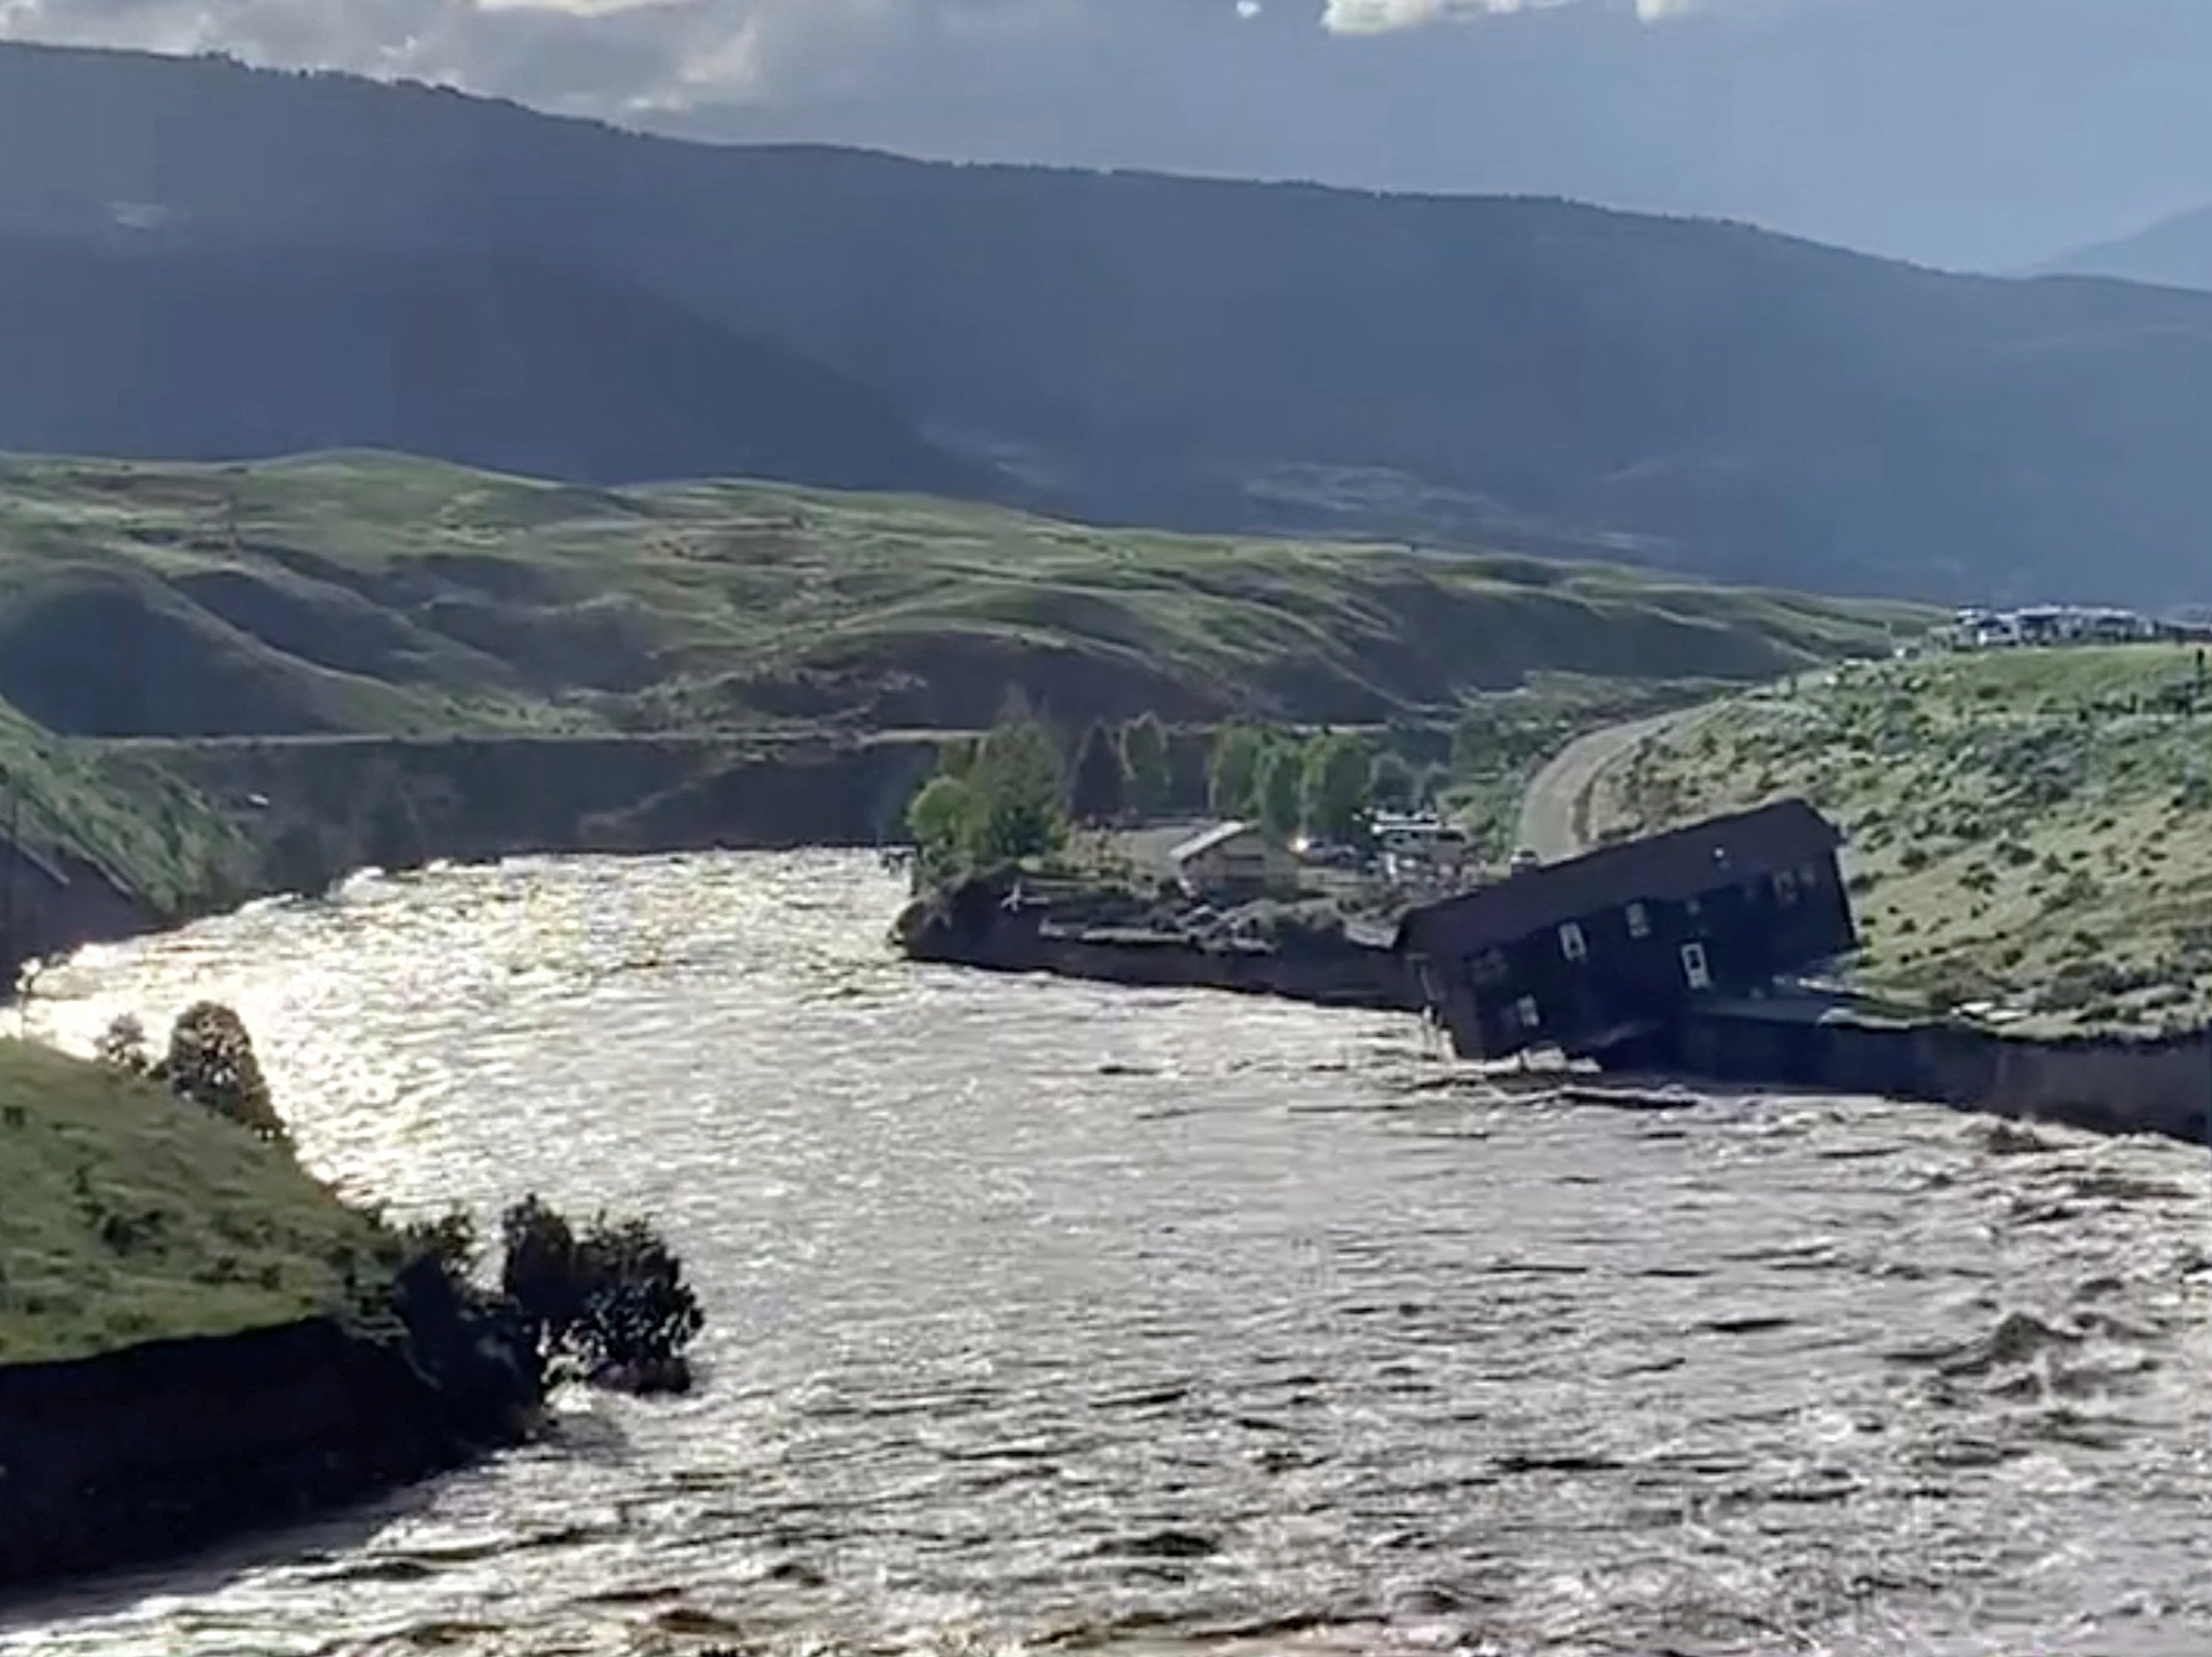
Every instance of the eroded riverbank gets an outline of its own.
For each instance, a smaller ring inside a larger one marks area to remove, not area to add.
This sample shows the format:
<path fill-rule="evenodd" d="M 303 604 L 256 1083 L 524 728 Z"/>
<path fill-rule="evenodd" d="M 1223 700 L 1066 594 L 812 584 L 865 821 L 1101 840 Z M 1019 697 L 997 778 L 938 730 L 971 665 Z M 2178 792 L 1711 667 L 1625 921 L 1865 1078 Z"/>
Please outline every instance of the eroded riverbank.
<path fill-rule="evenodd" d="M 176 934 L 100 949 L 49 982 L 32 1018 L 74 1041 L 126 1005 L 154 1016 L 203 989 L 234 998 L 254 1026 L 309 1161 L 349 1186 L 429 1209 L 458 1194 L 487 1211 L 522 1187 L 663 1216 L 710 1309 L 700 1393 L 676 1405 L 570 1404 L 562 1442 L 458 1475 L 353 1527 L 37 1609 L 0 1633 L 6 1649 L 116 1654 L 266 1652 L 679 1653 L 719 1643 L 799 1652 L 1478 1650 L 1561 1657 L 1628 1651 L 2193 1657 L 2212 1636 L 2212 1573 L 2193 1541 L 2212 1490 L 2202 1159 L 2180 1147 L 2029 1130 L 1880 1101 L 1680 1093 L 1670 1108 L 1620 1109 L 1454 1080 L 1425 1059 L 1411 1019 L 911 966 L 883 942 L 900 892 L 866 857 L 803 854 L 526 864 L 356 883 L 331 905 L 269 904 Z"/>

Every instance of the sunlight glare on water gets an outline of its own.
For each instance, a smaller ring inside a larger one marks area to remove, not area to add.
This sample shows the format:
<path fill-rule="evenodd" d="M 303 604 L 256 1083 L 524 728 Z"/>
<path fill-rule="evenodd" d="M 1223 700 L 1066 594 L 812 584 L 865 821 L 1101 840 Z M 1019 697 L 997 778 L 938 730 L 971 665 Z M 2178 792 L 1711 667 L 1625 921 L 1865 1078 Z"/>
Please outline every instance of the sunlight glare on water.
<path fill-rule="evenodd" d="M 44 980 L 32 1027 L 82 1050 L 118 1011 L 158 1023 L 202 994 L 231 1000 L 248 1018 L 306 1159 L 348 1193 L 409 1214 L 463 1203 L 486 1217 L 523 1193 L 653 1215 L 687 1258 L 710 1314 L 702 1391 L 676 1404 L 567 1398 L 555 1441 L 365 1510 L 175 1569 L 72 1590 L 0 1621 L 0 1649 L 93 1654 L 841 1652 L 1406 1652 L 2197 1656 L 2212 1650 L 2202 1154 L 1861 1101 L 1712 1097 L 1668 1110 L 1601 1108 L 1485 1083 L 1425 1059 L 1412 1021 L 907 966 L 884 942 L 899 893 L 868 858 L 824 853 L 531 862 L 354 883 L 331 902 L 264 904 L 173 936 L 94 950 Z"/>

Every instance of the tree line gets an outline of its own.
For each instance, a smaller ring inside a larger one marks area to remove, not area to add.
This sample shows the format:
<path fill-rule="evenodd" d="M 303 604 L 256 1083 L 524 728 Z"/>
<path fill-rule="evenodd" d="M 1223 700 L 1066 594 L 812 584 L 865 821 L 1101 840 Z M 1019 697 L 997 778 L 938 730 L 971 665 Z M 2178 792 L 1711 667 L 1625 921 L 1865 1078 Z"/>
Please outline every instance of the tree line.
<path fill-rule="evenodd" d="M 973 742 L 951 744 L 908 809 L 908 822 L 927 881 L 1061 856 L 1073 828 L 1140 822 L 1172 811 L 1204 809 L 1218 816 L 1249 821 L 1285 841 L 1304 835 L 1330 841 L 1359 842 L 1375 812 L 1432 803 L 1445 780 L 1441 766 L 1419 770 L 1386 740 L 1365 732 L 1301 732 L 1249 724 L 1224 725 L 1213 733 L 1200 758 L 1151 713 L 1120 725 L 1093 723 L 1068 751 L 1042 721 L 1018 712 Z"/>

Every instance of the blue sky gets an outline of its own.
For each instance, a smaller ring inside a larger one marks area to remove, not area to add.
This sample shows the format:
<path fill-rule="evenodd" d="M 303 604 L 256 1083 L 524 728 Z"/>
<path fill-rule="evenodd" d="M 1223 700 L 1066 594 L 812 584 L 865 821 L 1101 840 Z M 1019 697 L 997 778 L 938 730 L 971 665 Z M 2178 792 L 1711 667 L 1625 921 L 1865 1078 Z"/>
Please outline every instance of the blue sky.
<path fill-rule="evenodd" d="M 2212 0 L 0 0 L 0 36 L 231 52 L 253 61 L 418 77 L 694 137 L 860 143 L 927 155 L 1314 179 L 1374 188 L 1558 193 L 1626 206 L 1742 218 L 1849 245 L 1959 267 L 2012 269 L 2212 197 Z"/>

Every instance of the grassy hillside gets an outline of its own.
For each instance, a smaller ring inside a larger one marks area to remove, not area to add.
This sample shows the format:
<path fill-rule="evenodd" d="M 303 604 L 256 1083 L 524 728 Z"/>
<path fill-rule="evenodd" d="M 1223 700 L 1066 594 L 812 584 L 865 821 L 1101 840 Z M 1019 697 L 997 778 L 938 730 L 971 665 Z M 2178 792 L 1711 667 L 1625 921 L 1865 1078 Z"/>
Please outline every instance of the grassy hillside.
<path fill-rule="evenodd" d="M 1745 696 L 1679 726 L 1600 780 L 1595 820 L 1611 829 L 1646 828 L 1785 793 L 1803 792 L 1842 822 L 1850 838 L 1847 860 L 1869 945 L 1861 972 L 1871 986 L 1955 1003 L 1993 1002 L 2025 1028 L 2155 1028 L 2212 1018 L 2212 683 L 2195 711 L 2200 659 L 2190 647 L 2136 646 L 1989 653 L 1860 667 L 1794 690 Z"/>
<path fill-rule="evenodd" d="M 1620 678 L 1758 679 L 1882 646 L 1909 609 L 1722 589 L 1615 568 L 1334 543 L 1297 543 L 1092 529 L 988 507 L 736 483 L 608 490 L 543 483 L 389 456 L 337 454 L 244 468 L 0 461 L 0 697 L 52 731 L 89 737 L 661 730 L 832 720 L 866 727 L 970 728 L 991 722 L 1012 693 L 1070 721 L 1138 713 L 1352 721 L 1452 707 L 1468 692 L 1511 688 L 1547 670 Z"/>
<path fill-rule="evenodd" d="M 343 1270 L 349 1258 L 369 1275 L 377 1240 L 368 1221 L 342 1205 L 280 1151 L 162 1089 L 29 1044 L 0 1041 L 0 1365 L 76 1357 L 145 1340 L 232 1332 L 337 1309 L 346 1299 Z"/>
<path fill-rule="evenodd" d="M 848 482 L 860 461 L 942 443 L 976 470 L 953 488 L 1104 521 L 1228 531 L 1334 531 L 1468 544 L 1591 545 L 1733 580 L 1827 591 L 2172 602 L 2193 598 L 2212 487 L 2199 434 L 2212 426 L 2212 296 L 2080 281 L 2009 282 L 1945 275 L 1723 224 L 1668 221 L 1549 201 L 1397 197 L 1304 186 L 927 163 L 823 149 L 713 148 L 645 137 L 423 88 L 256 72 L 230 64 L 0 46 L 0 233 L 181 269 L 180 286 L 34 282 L 0 319 L 25 367 L 0 372 L 0 440 L 58 446 L 82 430 L 145 452 L 284 452 L 366 440 L 590 478 L 743 468 Z M 507 261 L 530 281 L 380 276 L 366 292 L 313 250 L 340 247 L 350 264 Z M 131 375 L 157 382 L 167 419 L 143 428 Z M 420 394 L 382 421 L 386 361 Z M 615 391 L 595 422 L 583 386 L 599 375 Z"/>
<path fill-rule="evenodd" d="M 72 853 L 112 875 L 120 889 L 158 913 L 179 913 L 240 897 L 250 889 L 256 855 L 234 816 L 216 808 L 204 791 L 155 755 L 68 740 L 42 728 L 4 702 L 0 706 L 0 836 L 13 825 L 33 855 Z"/>

